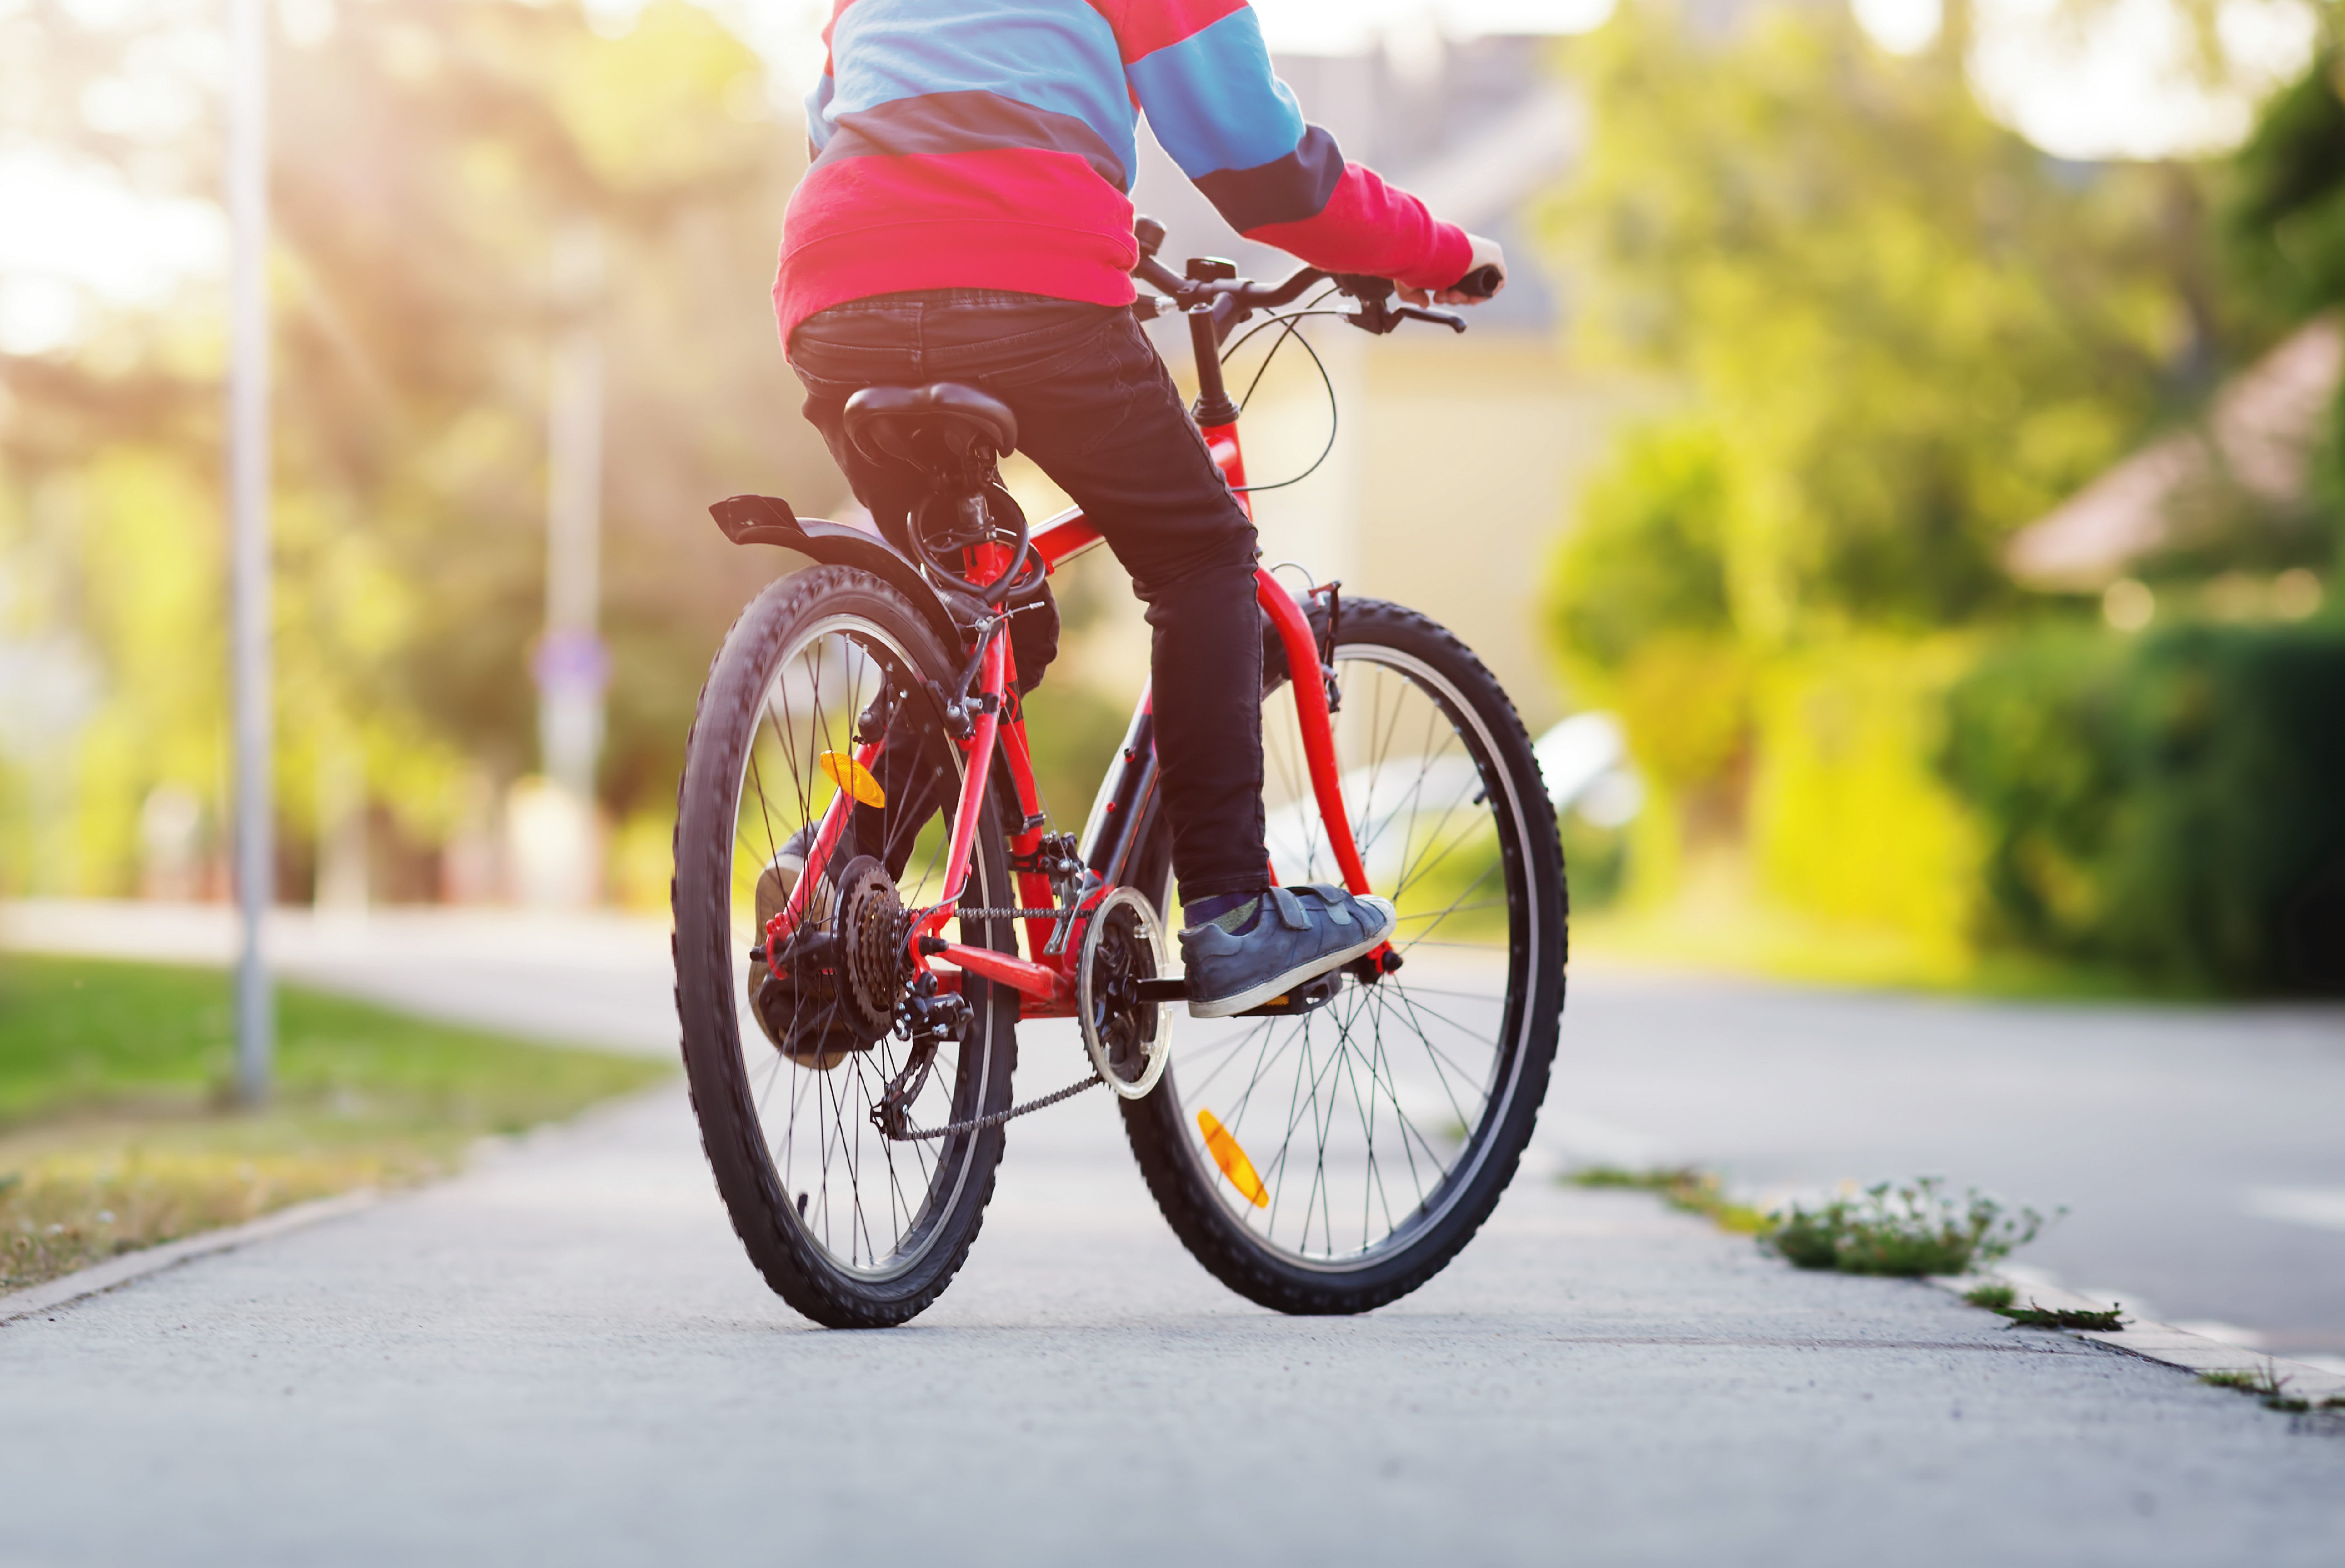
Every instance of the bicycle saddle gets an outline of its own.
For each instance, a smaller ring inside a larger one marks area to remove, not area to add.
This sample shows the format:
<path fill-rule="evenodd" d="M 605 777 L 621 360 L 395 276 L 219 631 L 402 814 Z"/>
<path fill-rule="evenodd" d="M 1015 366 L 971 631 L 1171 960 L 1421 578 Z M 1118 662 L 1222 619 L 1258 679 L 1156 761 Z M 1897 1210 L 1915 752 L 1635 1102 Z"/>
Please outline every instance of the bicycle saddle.
<path fill-rule="evenodd" d="M 995 460 L 1009 455 L 1017 446 L 1018 428 L 1014 412 L 999 400 L 972 388 L 950 382 L 938 382 L 918 387 L 869 387 L 854 393 L 845 404 L 844 425 L 850 441 L 869 457 L 893 457 L 958 481 L 976 482 Z"/>

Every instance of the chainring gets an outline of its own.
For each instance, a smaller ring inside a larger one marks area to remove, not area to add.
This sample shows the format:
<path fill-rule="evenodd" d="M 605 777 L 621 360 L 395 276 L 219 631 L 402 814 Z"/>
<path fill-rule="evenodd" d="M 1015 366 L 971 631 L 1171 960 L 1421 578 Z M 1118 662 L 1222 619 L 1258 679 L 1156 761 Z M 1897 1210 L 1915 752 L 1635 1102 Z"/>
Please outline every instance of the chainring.
<path fill-rule="evenodd" d="M 1083 941 L 1076 970 L 1078 1014 L 1086 1049 L 1100 1075 L 1118 1096 L 1133 1101 L 1146 1096 L 1160 1081 L 1169 1059 L 1170 1006 L 1140 1000 L 1139 983 L 1163 975 L 1170 964 L 1164 928 L 1152 904 L 1132 887 L 1113 887 L 1085 912 Z"/>

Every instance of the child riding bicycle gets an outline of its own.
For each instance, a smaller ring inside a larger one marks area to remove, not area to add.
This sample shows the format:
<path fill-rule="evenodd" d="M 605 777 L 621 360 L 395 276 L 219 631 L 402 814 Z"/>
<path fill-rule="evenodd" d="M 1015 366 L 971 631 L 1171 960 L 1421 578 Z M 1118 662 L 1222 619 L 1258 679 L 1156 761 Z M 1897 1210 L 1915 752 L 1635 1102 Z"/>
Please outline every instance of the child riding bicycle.
<path fill-rule="evenodd" d="M 1015 412 L 1021 449 L 1079 504 L 1132 575 L 1153 631 L 1153 717 L 1174 870 L 1190 926 L 1180 935 L 1193 1015 L 1230 1017 L 1367 952 L 1390 937 L 1397 916 L 1388 901 L 1325 885 L 1270 888 L 1262 798 L 1262 656 L 1253 521 L 1213 463 L 1168 372 L 1133 319 L 1132 183 L 1137 114 L 1234 229 L 1331 271 L 1391 278 L 1412 302 L 1476 303 L 1504 283 L 1499 247 L 1434 219 L 1421 202 L 1344 157 L 1274 74 L 1254 14 L 1242 0 L 839 0 L 826 36 L 830 56 L 807 107 L 814 163 L 788 203 L 774 300 L 789 361 L 809 393 L 804 410 L 882 531 L 899 546 L 928 480 L 911 466 L 862 451 L 846 433 L 847 399 L 866 387 L 957 381 L 987 391 Z M 1050 615 L 1022 614 L 1010 623 L 1020 686 L 1030 689 L 1050 659 L 1056 626 Z M 807 860 L 797 840 L 769 866 L 759 900 L 787 899 Z"/>

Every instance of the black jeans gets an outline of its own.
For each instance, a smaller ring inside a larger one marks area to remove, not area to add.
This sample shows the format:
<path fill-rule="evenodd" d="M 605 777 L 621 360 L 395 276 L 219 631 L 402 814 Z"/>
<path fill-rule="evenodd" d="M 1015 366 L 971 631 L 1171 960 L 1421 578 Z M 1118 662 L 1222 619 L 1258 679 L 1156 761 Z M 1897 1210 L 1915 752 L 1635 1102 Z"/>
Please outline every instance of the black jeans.
<path fill-rule="evenodd" d="M 898 544 L 926 481 L 910 466 L 868 459 L 844 438 L 845 400 L 862 387 L 960 381 L 1003 400 L 1018 415 L 1021 449 L 1077 503 L 1132 576 L 1152 628 L 1152 700 L 1164 806 L 1172 831 L 1173 863 L 1184 901 L 1257 890 L 1266 881 L 1261 731 L 1262 631 L 1255 595 L 1256 532 L 1213 463 L 1169 373 L 1127 310 L 996 290 L 950 290 L 853 300 L 809 317 L 791 334 L 790 361 L 809 394 L 804 409 L 877 524 Z M 1038 678 L 1050 650 L 1015 643 L 1023 686 Z"/>

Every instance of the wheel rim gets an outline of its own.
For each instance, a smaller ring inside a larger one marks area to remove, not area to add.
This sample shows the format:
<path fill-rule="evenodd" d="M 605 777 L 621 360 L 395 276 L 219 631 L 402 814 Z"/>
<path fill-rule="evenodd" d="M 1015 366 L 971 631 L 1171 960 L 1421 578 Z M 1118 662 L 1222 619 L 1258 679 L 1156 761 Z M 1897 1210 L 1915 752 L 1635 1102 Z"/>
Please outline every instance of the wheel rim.
<path fill-rule="evenodd" d="M 1159 1092 L 1175 1096 L 1188 1158 L 1250 1242 L 1293 1266 L 1343 1274 L 1369 1268 L 1414 1244 L 1453 1209 L 1482 1170 L 1518 1085 L 1541 913 L 1528 892 L 1527 804 L 1497 762 L 1495 738 L 1451 682 L 1425 662 L 1382 645 L 1349 644 L 1335 650 L 1343 707 L 1334 715 L 1345 802 L 1374 889 L 1397 903 L 1399 970 L 1369 985 L 1348 980 L 1333 1003 L 1302 1017 L 1195 1022 L 1183 1034 Z M 1312 801 L 1289 686 L 1264 701 L 1265 805 L 1272 863 L 1282 885 L 1343 881 Z"/>
<path fill-rule="evenodd" d="M 853 755 L 858 718 L 885 692 L 901 711 L 934 721 L 936 711 L 910 653 L 897 637 L 863 618 L 840 615 L 816 623 L 784 649 L 765 683 L 736 789 L 726 887 L 730 978 L 752 1124 L 787 1223 L 841 1272 L 880 1283 L 914 1270 L 937 1244 L 969 1178 L 977 1140 L 968 1134 L 932 1141 L 890 1141 L 871 1123 L 870 1111 L 910 1057 L 910 1046 L 891 1033 L 866 1047 L 841 1049 L 839 1003 L 798 996 L 771 1007 L 788 1051 L 773 1042 L 756 1017 L 749 988 L 761 978 L 746 952 L 761 942 L 757 881 L 794 837 L 817 826 L 838 785 L 819 761 L 826 753 Z M 991 1014 L 980 983 L 969 987 L 974 1021 L 966 1043 L 944 1043 L 908 1113 L 914 1127 L 933 1127 L 976 1114 L 992 1085 Z M 921 822 L 890 809 L 877 850 L 903 857 L 895 890 L 906 910 L 931 907 L 942 898 L 948 815 L 931 810 Z M 962 902 L 972 909 L 995 901 L 983 853 L 979 854 Z M 945 793 L 957 792 L 963 767 L 958 748 L 943 744 L 929 754 L 947 767 Z M 983 942 L 980 921 L 958 921 L 960 942 Z M 834 871 L 848 859 L 845 844 L 831 858 Z"/>

